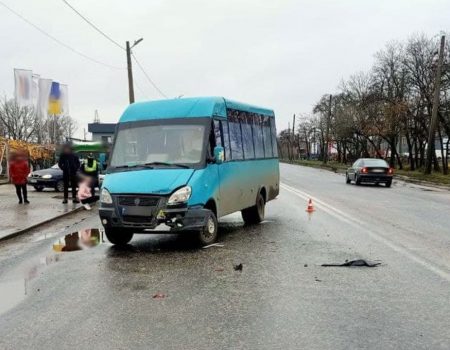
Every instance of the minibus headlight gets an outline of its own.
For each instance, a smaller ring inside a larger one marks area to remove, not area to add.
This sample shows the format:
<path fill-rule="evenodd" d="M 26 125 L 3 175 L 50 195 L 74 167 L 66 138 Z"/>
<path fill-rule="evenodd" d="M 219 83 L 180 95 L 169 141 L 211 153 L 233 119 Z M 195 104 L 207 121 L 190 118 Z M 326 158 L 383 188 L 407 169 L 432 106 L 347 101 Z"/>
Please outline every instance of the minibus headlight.
<path fill-rule="evenodd" d="M 111 204 L 113 203 L 112 198 L 108 190 L 104 188 L 102 188 L 100 197 L 100 201 L 103 203 L 107 204 Z"/>
<path fill-rule="evenodd" d="M 167 204 L 170 205 L 187 202 L 189 200 L 192 191 L 190 186 L 186 186 L 179 189 L 172 194 L 169 199 Z"/>

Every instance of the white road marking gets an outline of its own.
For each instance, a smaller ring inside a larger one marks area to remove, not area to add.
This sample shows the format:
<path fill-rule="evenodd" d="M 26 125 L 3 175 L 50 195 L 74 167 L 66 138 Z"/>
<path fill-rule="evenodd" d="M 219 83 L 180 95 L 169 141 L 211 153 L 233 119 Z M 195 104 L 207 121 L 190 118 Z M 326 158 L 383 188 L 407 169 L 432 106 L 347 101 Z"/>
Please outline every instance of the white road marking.
<path fill-rule="evenodd" d="M 203 247 L 203 249 L 206 249 L 212 247 L 224 247 L 224 244 L 218 243 L 214 243 Z"/>
<path fill-rule="evenodd" d="M 311 198 L 316 205 L 318 207 L 323 211 L 342 221 L 360 229 L 366 234 L 370 236 L 373 239 L 387 246 L 396 252 L 419 264 L 423 267 L 450 282 L 450 273 L 447 272 L 416 255 L 404 247 L 399 245 L 380 234 L 368 228 L 368 224 L 326 203 L 316 197 L 281 182 L 280 187 L 285 190 L 290 192 L 307 201 Z"/>

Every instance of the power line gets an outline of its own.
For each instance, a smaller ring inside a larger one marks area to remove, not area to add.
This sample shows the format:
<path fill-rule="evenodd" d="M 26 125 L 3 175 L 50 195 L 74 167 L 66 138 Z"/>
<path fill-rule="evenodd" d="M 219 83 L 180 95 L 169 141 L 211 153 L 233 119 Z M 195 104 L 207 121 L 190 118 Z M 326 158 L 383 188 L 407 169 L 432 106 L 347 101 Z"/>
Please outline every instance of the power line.
<path fill-rule="evenodd" d="M 118 47 L 123 50 L 127 50 L 124 47 L 105 33 L 98 27 L 88 19 L 75 8 L 66 0 L 60 0 L 70 8 L 87 23 L 94 29 L 104 37 Z M 138 66 L 152 86 L 156 89 L 159 94 L 165 98 L 168 98 L 161 90 L 151 78 L 140 63 L 139 62 L 134 54 L 132 54 L 132 56 Z M 143 93 L 142 89 L 136 84 L 139 90 Z"/>
<path fill-rule="evenodd" d="M 160 95 L 167 99 L 168 98 L 166 94 L 164 94 L 156 84 L 150 77 L 143 67 L 137 59 L 135 55 L 132 53 L 131 55 L 136 63 L 147 79 L 150 83 Z"/>
<path fill-rule="evenodd" d="M 146 92 L 144 90 L 136 80 L 134 80 L 134 85 L 136 86 L 143 98 L 148 99 L 150 99 Z"/>
<path fill-rule="evenodd" d="M 71 9 L 87 23 L 99 33 L 108 40 L 118 47 L 123 50 L 125 50 L 125 48 L 116 41 L 114 40 L 100 29 L 82 14 L 67 1 L 66 0 L 62 0 L 62 2 L 68 6 Z"/>
<path fill-rule="evenodd" d="M 76 54 L 80 56 L 97 64 L 105 66 L 112 69 L 119 69 L 121 70 L 126 68 L 122 67 L 119 67 L 108 64 L 97 60 L 75 49 L 48 33 L 44 30 L 33 23 L 8 6 L 4 2 L 0 1 L 0 5 L 2 6 L 26 23 L 31 26 L 50 39 L 62 46 Z"/>

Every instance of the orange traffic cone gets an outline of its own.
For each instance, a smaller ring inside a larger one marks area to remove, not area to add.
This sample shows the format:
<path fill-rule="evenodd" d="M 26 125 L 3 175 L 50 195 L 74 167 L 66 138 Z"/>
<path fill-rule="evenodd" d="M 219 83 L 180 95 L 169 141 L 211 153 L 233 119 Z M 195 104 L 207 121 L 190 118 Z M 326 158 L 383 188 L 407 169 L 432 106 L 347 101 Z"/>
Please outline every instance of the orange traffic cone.
<path fill-rule="evenodd" d="M 313 212 L 314 211 L 315 211 L 312 201 L 312 199 L 309 199 L 308 204 L 306 211 L 309 213 Z"/>

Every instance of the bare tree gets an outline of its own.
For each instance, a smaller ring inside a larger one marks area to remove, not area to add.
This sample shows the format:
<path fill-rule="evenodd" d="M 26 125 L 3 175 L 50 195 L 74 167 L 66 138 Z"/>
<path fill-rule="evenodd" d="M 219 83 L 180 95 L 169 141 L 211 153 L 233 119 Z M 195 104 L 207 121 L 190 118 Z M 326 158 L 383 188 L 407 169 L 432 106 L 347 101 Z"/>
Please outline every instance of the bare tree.
<path fill-rule="evenodd" d="M 337 150 L 337 160 L 343 162 L 362 156 L 371 156 L 387 158 L 392 166 L 403 167 L 404 162 L 408 164 L 410 169 L 414 170 L 424 166 L 426 149 L 440 144 L 440 152 L 432 152 L 434 170 L 438 171 L 442 165 L 443 174 L 448 173 L 448 150 L 450 142 L 450 51 L 447 43 L 441 81 L 441 90 L 436 141 L 428 146 L 428 138 L 433 101 L 436 54 L 438 50 L 437 38 L 430 38 L 423 35 L 414 35 L 404 43 L 398 42 L 388 43 L 385 48 L 376 53 L 373 66 L 369 72 L 358 73 L 341 83 L 330 104 L 328 94 L 323 96 L 316 104 L 313 110 L 318 119 L 316 125 L 322 156 L 323 157 L 328 139 Z M 304 124 L 297 131 L 306 140 Z M 329 127 L 329 138 L 325 131 Z M 441 157 L 441 164 L 437 161 Z M 327 118 L 331 113 L 331 118 Z"/>
<path fill-rule="evenodd" d="M 22 107 L 13 99 L 7 99 L 5 96 L 0 103 L 0 122 L 3 135 L 7 138 L 29 142 L 35 141 L 38 128 L 36 114 L 32 107 Z"/>

